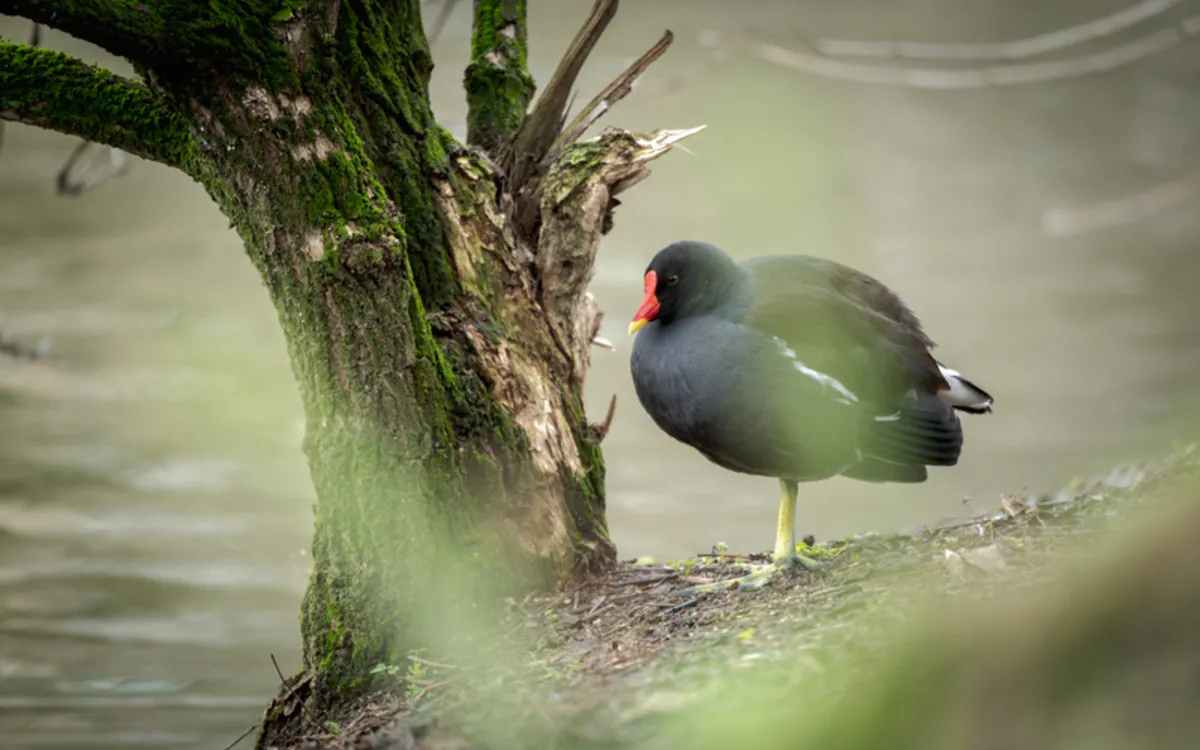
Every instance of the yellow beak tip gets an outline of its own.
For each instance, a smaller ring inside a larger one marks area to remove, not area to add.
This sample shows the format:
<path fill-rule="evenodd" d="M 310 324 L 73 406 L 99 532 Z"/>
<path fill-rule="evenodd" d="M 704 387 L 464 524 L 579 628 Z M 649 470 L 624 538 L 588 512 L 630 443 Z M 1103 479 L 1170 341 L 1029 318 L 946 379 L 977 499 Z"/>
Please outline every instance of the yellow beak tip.
<path fill-rule="evenodd" d="M 632 322 L 629 327 L 628 331 L 630 335 L 634 334 L 648 323 L 648 319 L 640 319 Z"/>

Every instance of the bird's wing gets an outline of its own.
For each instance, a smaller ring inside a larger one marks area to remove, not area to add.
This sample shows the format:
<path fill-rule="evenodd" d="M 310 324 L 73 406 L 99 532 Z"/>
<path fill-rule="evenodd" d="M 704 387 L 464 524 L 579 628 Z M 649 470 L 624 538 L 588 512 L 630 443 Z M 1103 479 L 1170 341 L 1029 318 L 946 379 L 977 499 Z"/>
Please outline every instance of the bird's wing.
<path fill-rule="evenodd" d="M 756 280 L 765 279 L 741 320 L 742 324 L 775 341 L 781 358 L 806 379 L 824 383 L 827 401 L 851 401 L 858 413 L 857 443 L 867 456 L 902 465 L 934 464 L 949 465 L 957 461 L 962 441 L 961 426 L 952 410 L 938 395 L 949 387 L 919 328 L 894 318 L 899 308 L 891 304 L 887 315 L 822 283 L 804 284 L 804 273 L 790 273 L 787 264 L 765 264 L 754 270 Z M 811 409 L 812 395 L 807 396 L 800 408 Z M 797 387 L 811 394 L 811 387 L 797 383 Z"/>
<path fill-rule="evenodd" d="M 786 255 L 760 256 L 743 261 L 742 265 L 754 275 L 758 284 L 767 294 L 774 292 L 785 294 L 799 286 L 822 288 L 887 318 L 907 331 L 925 346 L 931 349 L 937 345 L 926 334 L 918 317 L 897 294 L 877 279 L 860 271 L 832 260 L 804 255 Z"/>
<path fill-rule="evenodd" d="M 933 394 L 948 387 L 935 360 L 918 335 L 887 317 L 852 300 L 819 287 L 792 288 L 792 293 L 760 295 L 745 312 L 742 323 L 780 342 L 782 354 L 791 359 L 795 368 L 813 377 L 815 373 L 832 379 L 854 394 L 855 400 L 885 408 L 912 390 Z"/>

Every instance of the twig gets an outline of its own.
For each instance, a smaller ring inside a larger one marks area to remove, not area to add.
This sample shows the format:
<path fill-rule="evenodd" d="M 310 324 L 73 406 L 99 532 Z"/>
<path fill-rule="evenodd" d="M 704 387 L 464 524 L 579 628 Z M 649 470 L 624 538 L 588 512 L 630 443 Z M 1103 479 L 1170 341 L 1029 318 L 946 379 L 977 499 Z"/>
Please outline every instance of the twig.
<path fill-rule="evenodd" d="M 228 745 L 223 748 L 223 750 L 231 750 L 252 733 L 259 725 L 256 723 L 252 725 Z"/>
<path fill-rule="evenodd" d="M 10 338 L 0 330 L 0 353 L 16 359 L 29 360 L 38 360 L 43 358 L 49 349 L 48 340 L 44 339 L 35 347 L 28 347 Z"/>
<path fill-rule="evenodd" d="M 634 84 L 652 63 L 664 54 L 672 43 L 674 36 L 670 30 L 666 30 L 660 40 L 615 79 L 590 101 L 561 133 L 551 146 L 546 156 L 546 161 L 554 161 L 560 156 L 565 148 L 579 138 L 588 128 L 614 105 L 630 93 Z"/>
<path fill-rule="evenodd" d="M 566 107 L 579 72 L 617 11 L 619 0 L 596 0 L 591 12 L 577 33 L 530 113 L 523 122 L 504 161 L 504 165 L 512 180 L 510 184 L 513 193 L 518 192 L 537 171 L 560 130 L 566 116 Z"/>
<path fill-rule="evenodd" d="M 1045 62 L 1001 65 L 972 69 L 928 69 L 892 67 L 855 63 L 829 58 L 808 49 L 790 49 L 759 40 L 751 40 L 747 46 L 751 53 L 763 60 L 786 68 L 841 81 L 925 89 L 964 90 L 1038 83 L 1104 73 L 1165 51 L 1200 34 L 1200 15 L 1195 15 L 1169 27 L 1124 44 L 1091 54 Z"/>
<path fill-rule="evenodd" d="M 629 580 L 615 583 L 614 585 L 619 587 L 657 582 L 670 579 L 678 576 L 678 572 L 674 571 L 661 575 Z"/>
<path fill-rule="evenodd" d="M 408 698 L 409 705 L 414 704 L 422 699 L 427 692 L 436 688 L 442 687 L 454 681 L 457 677 L 450 677 L 450 678 L 429 684 L 418 691 Z"/>
<path fill-rule="evenodd" d="M 94 143 L 84 140 L 79 142 L 57 174 L 56 181 L 57 192 L 61 195 L 72 196 L 77 196 L 125 173 L 129 167 L 124 152 L 118 149 L 109 149 L 110 163 L 112 171 L 92 179 L 86 177 L 86 170 L 76 177 L 71 174 L 76 164 L 82 156 Z"/>
<path fill-rule="evenodd" d="M 304 702 L 297 697 L 294 693 L 293 688 L 284 677 L 276 659 L 273 654 L 270 654 L 270 659 L 281 682 L 286 691 L 284 698 L 285 701 L 296 696 L 302 711 L 315 725 L 317 723 L 315 718 L 308 710 Z"/>
<path fill-rule="evenodd" d="M 922 43 L 914 42 L 817 39 L 813 43 L 814 48 L 823 54 L 835 56 L 919 60 L 967 61 L 1024 59 L 1115 35 L 1142 22 L 1163 14 L 1179 4 L 1179 0 L 1145 0 L 1112 14 L 1073 26 L 1017 40 L 997 43 Z"/>
<path fill-rule="evenodd" d="M 437 16 L 434 20 L 427 36 L 427 41 L 430 47 L 434 45 L 440 37 L 444 30 L 446 25 L 459 0 L 443 0 Z"/>
<path fill-rule="evenodd" d="M 727 553 L 712 551 L 706 553 L 698 553 L 695 557 L 700 558 L 731 559 L 746 560 L 764 557 L 766 556 L 761 553 L 744 554 L 740 553 Z"/>
<path fill-rule="evenodd" d="M 1157 185 L 1142 191 L 1115 199 L 1077 208 L 1050 209 L 1043 212 L 1041 224 L 1044 232 L 1052 237 L 1070 237 L 1123 226 L 1148 218 L 1180 205 L 1194 198 L 1200 188 L 1200 169 L 1184 177 Z"/>
<path fill-rule="evenodd" d="M 597 442 L 602 441 L 607 435 L 611 427 L 612 422 L 615 415 L 615 410 L 617 402 L 617 395 L 613 394 L 605 417 L 603 421 L 589 425 L 591 429 L 593 439 Z"/>
<path fill-rule="evenodd" d="M 432 667 L 451 670 L 455 670 L 459 668 L 457 665 L 442 663 L 425 659 L 411 654 L 407 657 L 411 661 L 423 664 Z"/>
<path fill-rule="evenodd" d="M 659 617 L 664 617 L 690 607 L 694 606 L 699 603 L 701 597 L 696 597 L 694 598 L 673 606 L 659 613 Z"/>
<path fill-rule="evenodd" d="M 607 595 L 600 595 L 589 610 L 584 619 L 589 619 L 594 616 L 607 599 Z"/>

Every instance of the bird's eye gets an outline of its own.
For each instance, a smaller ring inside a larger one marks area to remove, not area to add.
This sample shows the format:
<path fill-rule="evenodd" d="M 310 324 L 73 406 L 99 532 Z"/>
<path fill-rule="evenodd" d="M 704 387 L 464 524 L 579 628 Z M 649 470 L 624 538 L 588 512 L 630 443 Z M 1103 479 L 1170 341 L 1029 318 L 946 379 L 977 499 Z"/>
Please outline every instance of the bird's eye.
<path fill-rule="evenodd" d="M 679 281 L 679 275 L 671 275 L 665 280 L 668 286 L 677 284 Z"/>

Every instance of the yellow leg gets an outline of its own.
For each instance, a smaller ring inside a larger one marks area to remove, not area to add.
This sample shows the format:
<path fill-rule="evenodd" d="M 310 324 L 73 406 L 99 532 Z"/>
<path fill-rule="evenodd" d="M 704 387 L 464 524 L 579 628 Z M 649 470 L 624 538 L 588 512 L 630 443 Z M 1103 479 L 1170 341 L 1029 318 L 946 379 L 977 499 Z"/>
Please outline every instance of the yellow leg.
<path fill-rule="evenodd" d="M 797 500 L 798 484 L 794 481 L 780 480 L 781 496 L 777 524 L 777 532 L 773 560 L 774 567 L 800 566 L 813 571 L 820 569 L 821 564 L 804 556 L 798 555 L 796 551 L 794 528 L 794 513 Z"/>
<path fill-rule="evenodd" d="M 796 557 L 794 529 L 794 514 L 798 488 L 796 483 L 780 479 L 781 495 L 777 521 L 777 529 L 773 560 L 777 563 L 783 560 Z"/>

